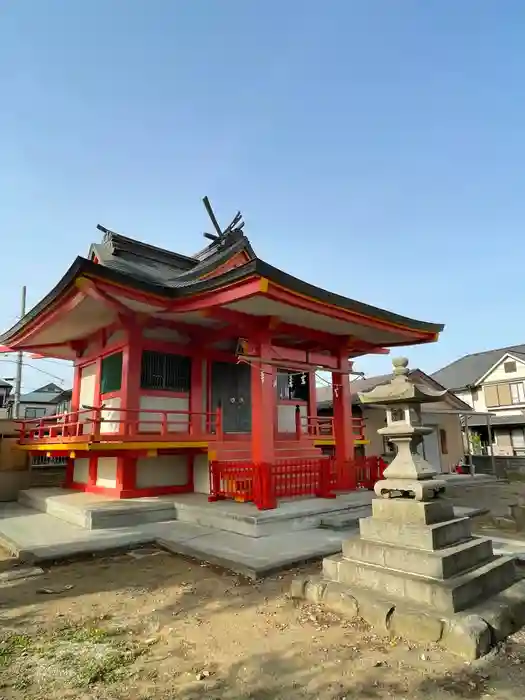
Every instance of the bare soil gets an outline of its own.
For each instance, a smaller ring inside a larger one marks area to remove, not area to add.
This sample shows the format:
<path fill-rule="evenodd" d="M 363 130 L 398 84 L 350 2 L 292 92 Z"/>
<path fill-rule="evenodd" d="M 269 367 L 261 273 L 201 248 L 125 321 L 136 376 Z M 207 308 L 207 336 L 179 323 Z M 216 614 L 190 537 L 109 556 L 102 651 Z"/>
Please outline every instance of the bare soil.
<path fill-rule="evenodd" d="M 43 575 L 0 584 L 0 698 L 7 700 L 131 699 L 188 700 L 242 700 L 297 699 L 340 700 L 344 698 L 403 699 L 497 698 L 501 700 L 522 700 L 525 677 L 525 634 L 519 633 L 493 655 L 469 665 L 433 646 L 419 646 L 375 635 L 362 621 L 348 622 L 313 605 L 297 605 L 287 596 L 291 579 L 299 570 L 253 583 L 235 575 L 151 549 L 139 551 L 51 566 Z M 9 569 L 13 564 L 4 553 L 0 569 Z M 318 571 L 319 564 L 301 569 L 301 573 Z"/>

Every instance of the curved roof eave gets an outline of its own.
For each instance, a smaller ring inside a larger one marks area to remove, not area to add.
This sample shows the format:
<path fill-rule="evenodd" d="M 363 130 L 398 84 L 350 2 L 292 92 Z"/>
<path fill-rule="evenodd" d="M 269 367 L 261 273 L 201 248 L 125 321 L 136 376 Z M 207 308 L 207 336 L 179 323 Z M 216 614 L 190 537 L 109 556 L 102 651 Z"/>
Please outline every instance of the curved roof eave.
<path fill-rule="evenodd" d="M 125 285 L 144 292 L 173 299 L 213 290 L 254 275 L 264 277 L 275 284 L 315 300 L 361 315 L 422 333 L 437 334 L 443 330 L 444 325 L 419 321 L 330 292 L 294 277 L 260 259 L 255 258 L 243 265 L 216 276 L 186 282 L 181 285 L 166 286 L 153 284 L 133 277 L 121 271 L 98 264 L 79 256 L 58 283 L 45 297 L 11 328 L 0 336 L 0 343 L 6 344 L 40 313 L 53 303 L 62 294 L 68 290 L 76 278 L 81 274 L 90 274 L 108 281 Z"/>

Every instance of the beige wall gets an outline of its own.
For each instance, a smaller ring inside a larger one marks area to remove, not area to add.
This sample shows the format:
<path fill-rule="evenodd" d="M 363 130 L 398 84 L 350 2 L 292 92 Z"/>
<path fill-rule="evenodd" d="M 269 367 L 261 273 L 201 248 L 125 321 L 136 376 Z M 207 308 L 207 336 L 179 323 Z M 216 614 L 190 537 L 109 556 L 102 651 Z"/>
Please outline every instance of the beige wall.
<path fill-rule="evenodd" d="M 137 488 L 146 488 L 168 486 L 185 486 L 188 482 L 188 455 L 160 455 L 155 457 L 142 457 L 137 459 Z"/>
<path fill-rule="evenodd" d="M 26 452 L 16 449 L 16 445 L 18 440 L 18 432 L 14 421 L 1 419 L 0 422 L 0 471 L 24 471 L 28 469 L 28 458 Z"/>
<path fill-rule="evenodd" d="M 14 422 L 10 420 L 0 419 L 0 501 L 7 501 L 16 500 L 19 491 L 29 487 L 30 475 L 28 466 L 29 462 L 27 453 L 16 449 L 18 436 Z"/>
<path fill-rule="evenodd" d="M 441 470 L 446 473 L 462 459 L 464 455 L 461 430 L 459 423 L 459 416 L 455 414 L 434 413 L 430 414 L 423 413 L 423 422 L 446 431 L 447 454 L 443 454 L 440 448 L 441 464 Z M 365 447 L 365 455 L 370 456 L 383 454 L 383 437 L 377 434 L 377 430 L 385 426 L 385 412 L 380 409 L 364 409 L 363 414 L 365 425 L 365 438 L 370 441 Z M 439 434 L 437 443 L 440 445 Z"/>

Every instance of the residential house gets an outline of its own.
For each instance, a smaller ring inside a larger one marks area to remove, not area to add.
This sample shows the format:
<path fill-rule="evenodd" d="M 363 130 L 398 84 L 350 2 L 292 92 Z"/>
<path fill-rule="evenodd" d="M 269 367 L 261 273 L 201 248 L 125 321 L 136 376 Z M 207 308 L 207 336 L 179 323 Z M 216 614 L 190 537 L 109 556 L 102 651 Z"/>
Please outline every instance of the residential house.
<path fill-rule="evenodd" d="M 72 389 L 64 390 L 56 397 L 55 402 L 55 409 L 53 413 L 58 415 L 70 412 L 71 410 L 72 393 Z"/>
<path fill-rule="evenodd" d="M 57 413 L 57 401 L 61 398 L 64 393 L 63 389 L 54 383 L 50 383 L 39 388 L 31 392 L 21 395 L 20 399 L 19 418 L 34 419 Z M 11 408 L 14 403 L 11 397 Z"/>
<path fill-rule="evenodd" d="M 433 378 L 470 405 L 472 410 L 481 415 L 473 415 L 468 418 L 468 427 L 477 434 L 482 445 L 492 447 L 494 454 L 511 456 L 525 455 L 525 345 L 518 345 L 464 356 L 433 374 Z M 489 435 L 486 413 L 491 413 L 490 419 L 492 435 Z"/>
<path fill-rule="evenodd" d="M 7 418 L 8 410 L 7 406 L 8 406 L 10 394 L 12 390 L 12 385 L 8 382 L 4 380 L 0 379 L 0 419 Z"/>
<path fill-rule="evenodd" d="M 471 410 L 469 405 L 448 390 L 440 402 L 422 405 L 423 423 L 433 429 L 429 435 L 425 436 L 421 448 L 422 455 L 439 470 L 444 473 L 450 472 L 464 458 L 464 451 L 460 418 L 463 413 Z M 350 383 L 352 407 L 352 416 L 364 419 L 364 433 L 366 439 L 362 447 L 356 447 L 356 454 L 360 453 L 365 456 L 380 455 L 387 460 L 394 455 L 394 447 L 387 439 L 378 434 L 378 430 L 386 425 L 386 414 L 384 408 L 364 406 L 359 401 L 359 392 L 369 391 L 377 386 L 388 383 L 393 377 L 392 373 L 353 381 Z M 328 386 L 323 387 L 317 386 L 318 412 L 319 416 L 332 414 L 332 388 Z M 443 386 L 419 369 L 412 369 L 409 374 L 410 378 L 425 386 L 440 390 L 446 390 Z"/>

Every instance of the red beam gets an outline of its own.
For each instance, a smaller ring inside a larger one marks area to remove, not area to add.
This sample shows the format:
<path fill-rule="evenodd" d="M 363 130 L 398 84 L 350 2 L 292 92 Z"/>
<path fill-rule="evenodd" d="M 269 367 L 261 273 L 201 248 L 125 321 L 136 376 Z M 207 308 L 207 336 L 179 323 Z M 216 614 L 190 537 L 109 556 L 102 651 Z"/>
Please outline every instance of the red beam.
<path fill-rule="evenodd" d="M 122 314 L 126 316 L 133 314 L 132 310 L 124 304 L 107 293 L 104 290 L 100 289 L 96 282 L 90 279 L 83 277 L 76 279 L 75 284 L 82 293 L 91 298 L 114 310 L 118 314 Z"/>
<path fill-rule="evenodd" d="M 220 320 L 235 326 L 239 329 L 240 335 L 249 333 L 252 330 L 261 329 L 261 323 L 270 318 L 270 327 L 273 337 L 277 335 L 289 335 L 299 339 L 311 340 L 315 342 L 325 349 L 334 349 L 344 338 L 301 326 L 282 322 L 278 319 L 274 317 L 269 317 L 253 316 L 246 313 L 228 309 L 214 307 L 206 310 L 206 316 Z"/>
<path fill-rule="evenodd" d="M 17 334 L 18 340 L 12 341 L 12 348 L 19 349 L 21 342 L 25 345 L 46 326 L 51 324 L 59 318 L 75 309 L 86 297 L 75 288 L 67 296 L 60 300 L 47 311 L 41 314 L 29 325 L 29 329 L 22 330 Z M 39 347 L 44 346 L 40 343 Z"/>
<path fill-rule="evenodd" d="M 113 294 L 142 302 L 158 308 L 162 313 L 178 313 L 202 310 L 216 305 L 227 304 L 240 299 L 248 298 L 262 292 L 264 285 L 259 277 L 251 278 L 232 284 L 220 289 L 194 295 L 189 298 L 171 300 L 153 294 L 149 294 L 136 290 L 114 285 L 98 278 L 90 277 L 89 279 L 95 281 L 98 290 L 103 291 L 111 298 Z"/>
<path fill-rule="evenodd" d="M 261 293 L 261 278 L 253 278 L 225 288 L 205 293 L 186 299 L 175 300 L 165 311 L 169 313 L 186 312 L 197 311 L 231 303 L 243 299 L 249 298 Z"/>

